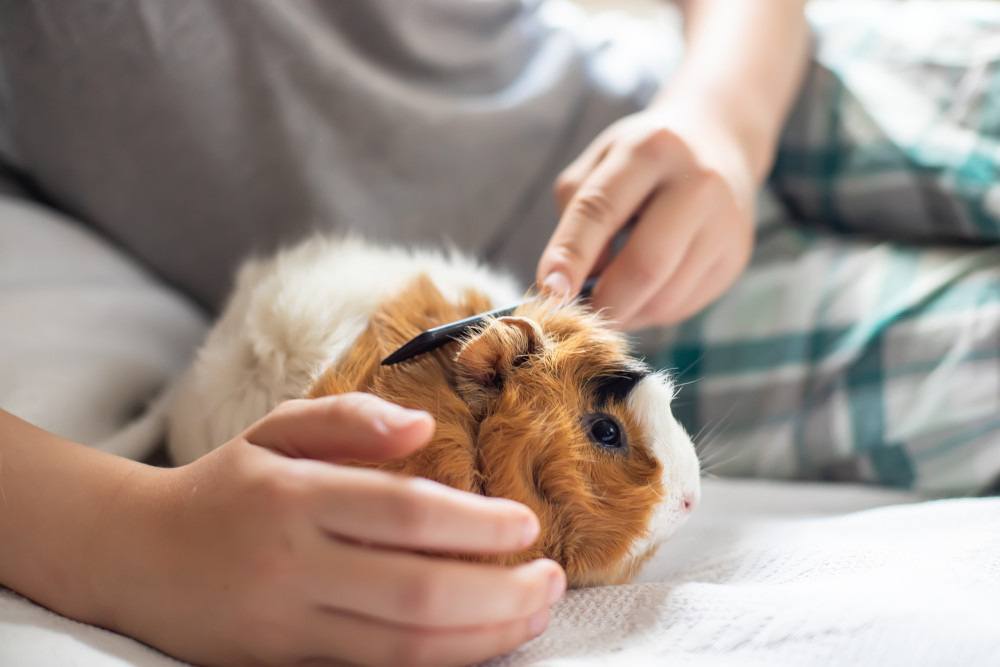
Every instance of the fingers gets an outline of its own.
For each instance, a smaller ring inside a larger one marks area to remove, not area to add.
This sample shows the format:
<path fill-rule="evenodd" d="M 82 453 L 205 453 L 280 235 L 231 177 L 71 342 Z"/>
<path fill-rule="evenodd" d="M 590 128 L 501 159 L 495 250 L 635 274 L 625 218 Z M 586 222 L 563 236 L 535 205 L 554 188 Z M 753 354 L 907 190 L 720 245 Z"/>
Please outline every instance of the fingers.
<path fill-rule="evenodd" d="M 488 552 L 497 553 L 521 550 L 535 541 L 539 531 L 538 519 L 528 508 L 516 502 L 465 493 L 425 479 L 405 477 L 375 470 L 312 464 L 300 469 L 311 481 L 305 501 L 317 525 L 326 532 L 346 538 L 400 548 L 471 553 Z M 365 393 L 286 402 L 249 429 L 245 435 L 248 441 L 292 457 L 333 461 L 348 459 L 378 459 L 405 455 L 428 441 L 434 423 L 426 413 L 406 410 Z"/>
<path fill-rule="evenodd" d="M 744 262 L 731 262 L 719 252 L 716 257 L 706 257 L 699 263 L 694 260 L 684 262 L 677 271 L 678 280 L 659 296 L 651 300 L 626 324 L 625 328 L 634 330 L 654 326 L 670 325 L 692 316 L 720 296 L 744 267 Z"/>
<path fill-rule="evenodd" d="M 427 443 L 434 432 L 434 419 L 425 412 L 405 409 L 369 394 L 352 393 L 313 399 L 300 399 L 283 403 L 248 429 L 244 435 L 252 443 L 275 450 L 292 457 L 317 459 L 332 462 L 352 459 L 377 460 L 401 457 Z"/>
<path fill-rule="evenodd" d="M 706 220 L 715 214 L 716 204 L 712 199 L 710 187 L 673 185 L 659 192 L 649 204 L 620 252 L 606 268 L 592 295 L 594 307 L 604 309 L 610 319 L 625 325 L 657 292 L 664 289 L 677 271 Z M 725 240 L 713 239 L 717 245 Z"/>
<path fill-rule="evenodd" d="M 395 626 L 333 610 L 317 610 L 314 616 L 309 619 L 308 648 L 302 647 L 318 657 L 315 661 L 305 660 L 303 664 L 327 664 L 322 656 L 335 655 L 348 662 L 363 665 L 390 665 L 405 667 L 466 665 L 507 653 L 544 631 L 549 622 L 549 613 L 546 609 L 531 616 L 496 625 L 447 630 L 438 630 L 409 626 Z"/>
<path fill-rule="evenodd" d="M 313 577 L 308 594 L 321 606 L 359 614 L 390 623 L 417 624 L 430 628 L 452 628 L 503 623 L 546 609 L 562 597 L 566 587 L 565 575 L 556 562 L 543 559 L 512 568 L 484 565 L 395 551 L 381 550 L 335 542 L 315 551 L 319 558 L 312 571 L 325 573 L 322 578 Z M 327 565 L 333 562 L 338 564 L 334 571 Z"/>
<path fill-rule="evenodd" d="M 404 477 L 375 470 L 326 467 L 314 471 L 321 480 L 312 496 L 313 513 L 323 531 L 348 538 L 399 548 L 468 553 L 502 553 L 520 550 L 533 543 L 539 532 L 538 519 L 527 507 L 511 500 L 484 497 L 460 491 L 425 479 Z"/>
<path fill-rule="evenodd" d="M 626 328 L 673 323 L 693 314 L 716 297 L 737 278 L 753 245 L 752 201 L 756 183 L 743 143 L 724 125 L 716 124 L 692 106 L 672 104 L 629 116 L 609 127 L 557 180 L 556 197 L 564 212 L 539 262 L 537 277 L 541 291 L 566 295 L 577 292 L 585 276 L 600 274 L 592 296 L 594 306 L 604 311 L 608 318 Z M 639 218 L 621 254 L 606 262 L 608 243 L 621 230 L 627 220 Z M 707 250 L 699 246 L 703 242 L 715 245 Z M 686 293 L 675 304 L 674 294 Z M 697 257 L 697 261 L 686 261 L 689 253 Z"/>
<path fill-rule="evenodd" d="M 537 279 L 542 289 L 553 294 L 566 295 L 578 292 L 584 280 L 613 236 L 637 210 L 641 208 L 650 192 L 656 187 L 659 177 L 659 170 L 650 168 L 635 168 L 637 158 L 633 152 L 623 148 L 610 150 L 579 187 L 566 205 L 561 219 L 540 260 Z"/>
<path fill-rule="evenodd" d="M 674 322 L 672 317 L 679 307 L 691 304 L 695 300 L 700 300 L 700 295 L 710 271 L 716 267 L 718 251 L 717 244 L 700 234 L 691 245 L 677 268 L 663 285 L 659 287 L 645 302 L 622 323 L 622 329 L 635 330 L 653 322 L 664 325 Z"/>
<path fill-rule="evenodd" d="M 564 209 L 586 178 L 598 163 L 605 158 L 610 148 L 612 132 L 610 128 L 592 141 L 581 155 L 562 171 L 556 182 L 555 191 L 556 202 L 560 211 Z"/>
<path fill-rule="evenodd" d="M 624 324 L 669 280 L 683 260 L 705 217 L 709 215 L 714 207 L 707 199 L 685 188 L 673 186 L 657 194 L 642 215 L 622 249 L 604 271 L 592 295 L 594 307 L 604 309 L 608 318 Z"/>
<path fill-rule="evenodd" d="M 749 260 L 752 248 L 751 230 L 745 230 L 739 225 L 733 223 L 730 216 L 722 212 L 706 223 L 699 231 L 685 253 L 681 262 L 676 269 L 642 306 L 623 323 L 623 328 L 633 330 L 653 326 L 668 326 L 684 320 L 701 310 L 721 295 L 742 272 Z M 746 234 L 746 238 L 740 240 L 741 233 Z"/>

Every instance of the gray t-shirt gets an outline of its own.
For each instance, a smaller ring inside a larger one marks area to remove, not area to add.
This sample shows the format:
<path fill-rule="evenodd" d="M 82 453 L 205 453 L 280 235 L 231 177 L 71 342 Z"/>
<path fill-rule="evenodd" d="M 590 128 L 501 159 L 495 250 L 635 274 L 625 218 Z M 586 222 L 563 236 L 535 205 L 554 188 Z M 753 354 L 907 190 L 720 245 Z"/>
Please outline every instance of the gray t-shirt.
<path fill-rule="evenodd" d="M 355 230 L 374 239 L 431 244 L 450 243 L 530 277 L 541 246 L 557 220 L 550 192 L 554 175 L 609 122 L 642 106 L 666 72 L 629 59 L 573 21 L 553 18 L 563 13 L 527 0 L 21 0 L 0 1 L 0 164 L 27 180 L 42 197 L 92 225 L 208 308 L 219 308 L 240 258 L 292 241 L 314 229 Z"/>

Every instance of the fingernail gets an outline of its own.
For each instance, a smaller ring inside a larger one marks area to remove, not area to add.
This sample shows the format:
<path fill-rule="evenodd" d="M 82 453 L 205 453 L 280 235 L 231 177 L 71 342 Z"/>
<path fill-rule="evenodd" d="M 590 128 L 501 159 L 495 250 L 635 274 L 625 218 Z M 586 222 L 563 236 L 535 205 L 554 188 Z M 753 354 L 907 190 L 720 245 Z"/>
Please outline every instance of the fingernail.
<path fill-rule="evenodd" d="M 544 281 L 542 285 L 542 291 L 548 294 L 556 296 L 565 296 L 569 294 L 571 290 L 570 282 L 566 275 L 558 271 L 550 274 Z"/>
<path fill-rule="evenodd" d="M 382 417 L 387 426 L 394 429 L 403 429 L 408 427 L 417 422 L 427 418 L 429 413 L 419 410 L 412 410 L 396 406 L 391 406 L 386 408 L 385 412 Z"/>
<path fill-rule="evenodd" d="M 564 578 L 560 573 L 556 572 L 551 575 L 550 580 L 550 585 L 549 598 L 548 602 L 549 606 L 553 605 L 561 599 L 565 592 L 566 583 Z"/>
<path fill-rule="evenodd" d="M 529 632 L 532 637 L 537 637 L 547 628 L 549 620 L 549 614 L 547 610 L 536 612 L 536 613 L 529 617 Z"/>

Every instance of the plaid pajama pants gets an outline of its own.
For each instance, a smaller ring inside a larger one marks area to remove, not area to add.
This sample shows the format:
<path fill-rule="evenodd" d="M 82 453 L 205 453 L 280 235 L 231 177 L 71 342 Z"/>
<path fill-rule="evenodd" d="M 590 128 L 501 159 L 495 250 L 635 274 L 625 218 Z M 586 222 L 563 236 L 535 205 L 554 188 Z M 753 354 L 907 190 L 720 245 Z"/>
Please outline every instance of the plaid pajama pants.
<path fill-rule="evenodd" d="M 680 388 L 673 410 L 699 443 L 705 469 L 720 474 L 859 481 L 909 488 L 937 496 L 988 492 L 1000 476 L 1000 2 L 982 2 L 826 3 L 810 8 L 818 37 L 815 58 L 799 101 L 786 127 L 768 189 L 780 205 L 762 213 L 751 267 L 726 295 L 698 316 L 674 328 L 643 333 L 639 346 L 652 363 L 674 370 Z"/>

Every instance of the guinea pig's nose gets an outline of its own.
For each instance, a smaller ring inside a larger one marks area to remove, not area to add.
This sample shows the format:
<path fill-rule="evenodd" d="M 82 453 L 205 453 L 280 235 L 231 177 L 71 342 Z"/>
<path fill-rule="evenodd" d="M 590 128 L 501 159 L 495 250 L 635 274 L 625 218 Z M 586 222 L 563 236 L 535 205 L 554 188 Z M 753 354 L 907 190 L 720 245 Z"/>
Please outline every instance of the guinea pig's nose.
<path fill-rule="evenodd" d="M 700 489 L 693 491 L 689 491 L 685 493 L 682 499 L 682 511 L 689 513 L 693 511 L 700 501 Z"/>

